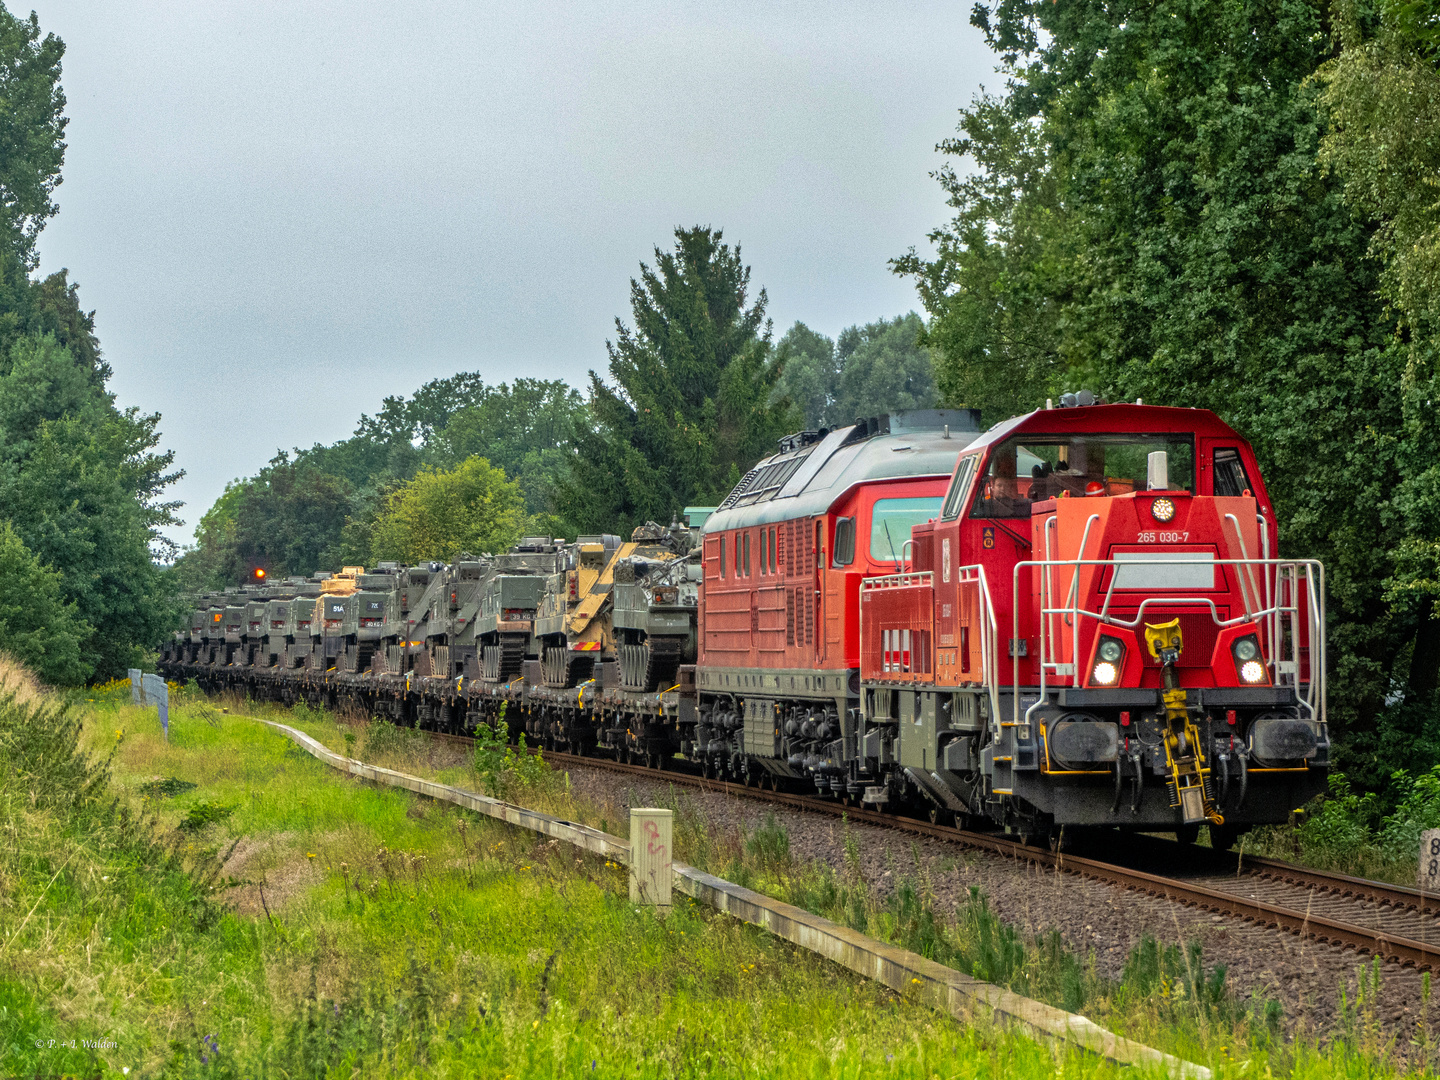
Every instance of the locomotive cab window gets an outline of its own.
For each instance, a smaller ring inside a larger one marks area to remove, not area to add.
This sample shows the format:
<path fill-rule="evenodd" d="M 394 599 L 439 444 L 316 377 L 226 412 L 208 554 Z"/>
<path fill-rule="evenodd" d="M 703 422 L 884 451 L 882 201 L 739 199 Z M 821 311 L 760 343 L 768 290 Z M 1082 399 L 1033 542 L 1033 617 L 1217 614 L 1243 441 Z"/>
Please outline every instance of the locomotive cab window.
<path fill-rule="evenodd" d="M 750 533 L 747 531 L 743 533 L 742 547 L 743 545 L 743 571 L 745 576 L 749 577 L 751 573 L 751 561 L 750 556 L 751 540 Z"/>
<path fill-rule="evenodd" d="M 1164 434 L 1108 435 L 1079 434 L 1071 436 L 1043 436 L 1010 440 L 994 450 L 977 486 L 971 516 L 977 518 L 1030 518 L 1032 504 L 1065 495 L 1075 497 L 1108 497 L 1146 489 L 1148 454 L 1161 450 L 1167 454 L 1169 490 L 1194 493 L 1194 446 L 1192 437 Z"/>
<path fill-rule="evenodd" d="M 879 499 L 872 509 L 869 553 L 872 560 L 894 562 L 898 567 L 901 563 L 905 543 L 910 540 L 912 526 L 932 520 L 940 513 L 942 499 L 938 496 L 922 497 Z"/>
<path fill-rule="evenodd" d="M 834 554 L 832 565 L 836 567 L 847 566 L 853 563 L 855 551 L 855 518 L 841 518 L 836 520 L 833 550 Z"/>
<path fill-rule="evenodd" d="M 1238 497 L 1253 491 L 1238 450 L 1234 448 L 1217 448 L 1213 455 L 1213 494 L 1218 497 Z"/>
<path fill-rule="evenodd" d="M 960 460 L 953 480 L 945 499 L 941 516 L 943 520 L 953 520 L 959 515 L 979 456 L 972 454 Z"/>
<path fill-rule="evenodd" d="M 723 534 L 719 539 L 719 577 L 723 579 L 725 575 L 726 543 L 726 539 Z"/>

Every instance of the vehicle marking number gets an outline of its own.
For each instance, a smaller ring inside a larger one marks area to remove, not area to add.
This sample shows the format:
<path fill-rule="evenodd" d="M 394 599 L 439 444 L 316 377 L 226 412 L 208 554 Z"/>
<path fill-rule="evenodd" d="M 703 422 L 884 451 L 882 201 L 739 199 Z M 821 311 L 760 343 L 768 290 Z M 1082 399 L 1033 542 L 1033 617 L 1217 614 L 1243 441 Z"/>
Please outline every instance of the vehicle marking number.
<path fill-rule="evenodd" d="M 1151 530 L 1138 532 L 1136 543 L 1181 543 L 1188 542 L 1189 535 L 1188 531 L 1162 531 Z"/>

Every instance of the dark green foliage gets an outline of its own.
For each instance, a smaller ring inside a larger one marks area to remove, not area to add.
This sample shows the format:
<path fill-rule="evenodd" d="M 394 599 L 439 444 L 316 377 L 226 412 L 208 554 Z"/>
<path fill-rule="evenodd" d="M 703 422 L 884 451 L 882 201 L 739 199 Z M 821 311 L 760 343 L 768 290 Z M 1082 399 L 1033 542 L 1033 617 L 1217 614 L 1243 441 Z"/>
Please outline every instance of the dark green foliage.
<path fill-rule="evenodd" d="M 559 483 L 558 510 L 575 531 L 625 533 L 648 519 L 670 522 L 686 504 L 717 503 L 755 461 L 776 451 L 775 440 L 798 426 L 798 419 L 787 401 L 772 403 L 772 392 L 782 368 L 771 344 L 764 289 L 749 303 L 750 271 L 716 229 L 676 229 L 674 250 L 655 249 L 655 267 L 642 264 L 640 278 L 631 282 L 632 328 L 617 319 L 617 340 L 607 343 L 613 386 L 591 371 L 594 430 L 577 438 L 570 475 Z"/>
<path fill-rule="evenodd" d="M 201 832 L 209 825 L 225 820 L 234 812 L 234 807 L 211 800 L 199 800 L 188 808 L 185 816 L 177 826 L 180 830 L 191 832 Z"/>
<path fill-rule="evenodd" d="M 171 798 L 182 794 L 194 789 L 197 784 L 171 777 L 166 777 L 142 784 L 138 789 L 142 794 L 152 798 L 161 797 Z"/>
<path fill-rule="evenodd" d="M 578 392 L 561 380 L 516 379 L 513 383 L 488 387 L 475 403 L 454 413 L 433 438 L 435 464 L 450 467 L 478 454 L 519 482 L 525 493 L 526 509 L 531 515 L 548 512 L 553 507 L 554 483 L 567 472 L 573 442 L 585 429 L 589 421 L 585 404 Z"/>
<path fill-rule="evenodd" d="M 79 618 L 92 629 L 81 647 L 85 670 L 72 669 L 68 678 L 119 676 L 169 629 L 176 614 L 168 583 L 154 556 L 167 548 L 158 528 L 173 523 L 176 504 L 162 501 L 163 491 L 181 474 L 169 471 L 174 455 L 157 452 L 159 416 L 117 409 L 104 384 L 106 370 L 86 333 L 73 337 L 85 351 L 79 359 L 51 333 L 16 337 L 0 361 L 0 503 L 15 532 L 38 560 L 59 574 L 65 600 L 75 604 Z M 61 288 L 50 297 L 75 305 L 74 288 Z M 83 330 L 89 320 L 74 308 L 70 322 Z"/>
<path fill-rule="evenodd" d="M 951 400 L 1028 410 L 1058 390 L 1086 386 L 1108 398 L 1212 408 L 1255 444 L 1274 503 L 1285 553 L 1324 558 L 1328 579 L 1331 720 L 1353 755 L 1369 757 L 1396 685 L 1404 686 L 1422 611 L 1386 602 L 1384 585 L 1417 522 L 1405 512 L 1406 480 L 1434 464 L 1427 438 L 1416 448 L 1406 395 L 1406 349 L 1396 340 L 1369 248 L 1374 227 L 1352 210 L 1317 158 L 1325 125 L 1312 76 L 1334 54 L 1326 4 L 1318 0 L 1218 4 L 1201 0 L 1166 0 L 1158 4 L 1002 0 L 975 8 L 974 20 L 1003 59 L 1009 88 L 1005 99 L 983 98 L 962 113 L 961 136 L 943 148 L 980 166 L 973 175 L 941 171 L 956 217 L 935 232 L 937 259 L 908 256 L 896 265 L 916 278 L 932 318 L 926 341 L 939 352 L 940 384 Z M 1388 768 L 1381 762 L 1365 782 L 1380 783 Z"/>
<path fill-rule="evenodd" d="M 1440 167 L 1440 69 L 1436 63 L 1440 32 L 1440 11 L 1433 2 L 1389 0 L 1376 12 L 1352 2 L 1336 5 L 1341 54 L 1321 67 L 1316 79 L 1330 124 L 1321 146 L 1321 161 L 1342 185 L 1348 204 L 1379 222 L 1368 249 L 1381 266 L 1380 292 L 1391 307 L 1398 339 L 1408 352 L 1400 389 L 1403 424 L 1394 441 L 1402 477 L 1393 499 L 1393 509 L 1404 535 L 1393 552 L 1394 568 L 1385 594 L 1399 617 L 1418 626 L 1406 673 L 1402 667 L 1392 679 L 1406 690 L 1405 709 L 1413 715 L 1397 718 L 1407 740 L 1414 734 L 1416 711 L 1430 718 L 1427 740 L 1435 742 L 1436 691 L 1440 688 L 1440 499 L 1440 251 L 1440 206 L 1435 197 L 1435 178 Z M 1428 747 L 1431 761 L 1440 757 Z"/>
<path fill-rule="evenodd" d="M 7 590 L 27 579 L 40 593 L 35 604 L 55 613 L 46 626 L 19 631 L 13 596 L 6 596 L 9 645 L 48 680 L 63 682 L 116 675 L 137 662 L 171 625 L 175 615 L 169 582 L 155 561 L 174 552 L 158 529 L 175 523 L 176 504 L 163 501 L 163 492 L 180 474 L 169 472 L 173 455 L 157 452 L 159 416 L 118 409 L 106 387 L 111 369 L 101 358 L 92 315 L 80 307 L 77 287 L 63 270 L 42 280 L 32 279 L 38 233 L 57 209 L 52 199 L 64 158 L 65 100 L 59 81 L 63 44 L 52 35 L 42 36 L 35 14 L 21 20 L 0 8 L 0 341 L 0 511 L 7 521 Z M 13 535 L 53 579 L 28 566 L 9 539 Z M 40 579 L 59 582 L 59 595 Z"/>
<path fill-rule="evenodd" d="M 61 576 L 41 563 L 25 546 L 8 522 L 0 520 L 0 652 L 8 653 L 46 682 L 57 686 L 83 681 L 91 668 L 82 660 L 81 646 L 91 635 L 91 628 L 79 618 L 74 603 L 65 601 Z"/>
<path fill-rule="evenodd" d="M 784 360 L 784 368 L 774 390 L 776 399 L 788 398 L 802 414 L 804 427 L 812 430 L 830 426 L 833 421 L 833 403 L 838 390 L 839 373 L 833 340 L 797 321 L 782 338 L 777 351 Z"/>
<path fill-rule="evenodd" d="M 272 577 L 290 574 L 308 575 L 320 569 L 335 570 L 341 561 L 339 550 L 340 535 L 353 508 L 353 487 L 345 477 L 323 471 L 303 460 L 295 461 L 282 451 L 256 478 L 235 484 L 202 521 L 202 544 L 213 535 L 217 543 L 202 549 L 203 556 L 213 559 L 217 580 L 232 583 L 244 579 L 253 566 L 263 566 Z"/>
<path fill-rule="evenodd" d="M 64 44 L 51 33 L 43 37 L 35 13 L 23 20 L 0 8 L 0 86 L 4 86 L 4 103 L 0 113 L 0 242 L 28 270 L 36 266 L 35 244 L 44 223 L 58 211 L 51 197 L 59 183 L 65 148 L 63 134 L 68 120 L 62 115 L 66 101 L 59 82 Z"/>
<path fill-rule="evenodd" d="M 918 315 L 912 312 L 904 316 L 846 328 L 835 342 L 797 322 L 780 341 L 778 352 L 785 365 L 771 400 L 791 399 L 801 411 L 808 429 L 832 428 L 852 423 L 855 419 L 887 412 L 934 407 L 939 397 L 930 352 L 919 343 L 926 328 Z"/>

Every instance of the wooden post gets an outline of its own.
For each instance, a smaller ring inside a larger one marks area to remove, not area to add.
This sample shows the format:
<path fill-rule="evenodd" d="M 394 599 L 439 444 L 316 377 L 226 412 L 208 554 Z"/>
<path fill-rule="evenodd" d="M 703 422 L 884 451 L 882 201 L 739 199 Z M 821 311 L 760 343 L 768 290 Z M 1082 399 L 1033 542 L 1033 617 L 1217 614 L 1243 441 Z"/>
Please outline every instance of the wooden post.
<path fill-rule="evenodd" d="M 654 906 L 668 912 L 671 905 L 673 880 L 672 861 L 672 835 L 673 813 L 669 809 L 632 808 L 630 812 L 630 902 Z"/>
<path fill-rule="evenodd" d="M 1440 829 L 1430 829 L 1422 832 L 1420 844 L 1417 887 L 1428 893 L 1440 893 Z"/>

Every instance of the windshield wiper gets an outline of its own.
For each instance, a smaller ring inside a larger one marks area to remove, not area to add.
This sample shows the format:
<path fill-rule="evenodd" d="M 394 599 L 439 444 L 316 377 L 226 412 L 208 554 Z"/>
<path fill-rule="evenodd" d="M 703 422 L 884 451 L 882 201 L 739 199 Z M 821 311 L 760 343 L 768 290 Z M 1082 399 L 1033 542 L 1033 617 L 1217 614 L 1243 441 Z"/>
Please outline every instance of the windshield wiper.
<path fill-rule="evenodd" d="M 888 526 L 888 520 L 882 523 L 893 560 L 895 561 L 897 572 L 902 572 L 903 568 L 900 560 L 896 555 L 891 535 Z"/>

